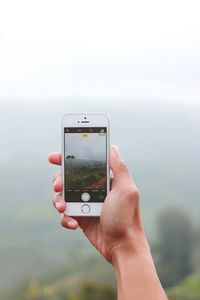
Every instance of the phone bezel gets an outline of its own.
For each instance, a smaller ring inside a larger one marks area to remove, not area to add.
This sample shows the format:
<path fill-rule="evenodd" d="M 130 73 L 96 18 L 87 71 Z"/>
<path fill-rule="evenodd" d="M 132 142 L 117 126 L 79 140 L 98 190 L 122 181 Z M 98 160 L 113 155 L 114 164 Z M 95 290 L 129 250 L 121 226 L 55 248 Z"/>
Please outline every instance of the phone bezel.
<path fill-rule="evenodd" d="M 71 113 L 65 114 L 62 118 L 62 162 L 64 161 L 64 127 L 107 127 L 107 136 L 106 134 L 107 141 L 106 146 L 107 144 L 106 154 L 107 152 L 107 194 L 110 189 L 110 168 L 109 164 L 110 148 L 110 121 L 109 116 L 104 113 L 86 113 Z M 66 201 L 67 205 L 66 209 L 65 214 L 69 216 L 100 216 L 103 205 L 104 202 L 70 202 Z M 90 212 L 86 214 L 82 212 L 81 208 L 83 204 L 87 204 L 90 208 Z M 63 199 L 65 194 L 64 192 L 65 188 L 64 183 L 64 164 L 62 163 L 62 171 L 63 189 L 62 193 Z M 86 120 L 90 123 L 85 123 Z M 84 123 L 81 123 L 82 120 Z"/>

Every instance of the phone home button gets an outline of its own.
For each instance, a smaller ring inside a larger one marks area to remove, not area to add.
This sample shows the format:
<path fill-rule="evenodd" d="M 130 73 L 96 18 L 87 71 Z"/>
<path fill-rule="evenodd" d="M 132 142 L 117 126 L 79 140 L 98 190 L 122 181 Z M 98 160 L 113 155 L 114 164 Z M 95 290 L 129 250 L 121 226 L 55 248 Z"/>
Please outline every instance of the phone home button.
<path fill-rule="evenodd" d="M 81 199 L 85 202 L 89 201 L 90 199 L 90 194 L 86 192 L 85 192 L 81 194 Z"/>
<path fill-rule="evenodd" d="M 84 214 L 88 214 L 90 211 L 90 206 L 86 204 L 84 204 L 81 206 L 81 210 Z"/>

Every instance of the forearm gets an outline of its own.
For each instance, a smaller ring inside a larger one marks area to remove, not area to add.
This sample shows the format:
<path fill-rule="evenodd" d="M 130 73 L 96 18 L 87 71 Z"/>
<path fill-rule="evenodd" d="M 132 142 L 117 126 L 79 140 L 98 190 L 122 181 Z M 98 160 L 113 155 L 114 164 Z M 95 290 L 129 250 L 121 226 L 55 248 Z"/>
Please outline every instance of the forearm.
<path fill-rule="evenodd" d="M 145 240 L 144 244 L 136 249 L 134 244 L 133 250 L 131 246 L 130 246 L 125 249 L 119 249 L 114 253 L 113 258 L 113 264 L 115 271 L 117 280 L 118 288 L 118 300 L 167 300 L 166 295 L 160 283 L 159 279 L 157 275 L 153 261 L 149 247 L 147 242 Z"/>

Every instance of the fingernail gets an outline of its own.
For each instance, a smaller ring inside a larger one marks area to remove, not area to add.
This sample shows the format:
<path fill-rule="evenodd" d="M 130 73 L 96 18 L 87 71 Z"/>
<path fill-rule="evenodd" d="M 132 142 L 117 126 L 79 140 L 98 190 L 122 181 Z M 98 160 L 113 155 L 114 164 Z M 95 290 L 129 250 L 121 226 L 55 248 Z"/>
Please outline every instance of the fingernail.
<path fill-rule="evenodd" d="M 61 203 L 57 202 L 55 204 L 56 209 L 59 209 L 61 207 Z"/>
<path fill-rule="evenodd" d="M 69 222 L 68 220 L 68 225 L 71 226 L 73 226 L 77 224 L 78 223 L 74 220 L 70 220 Z"/>

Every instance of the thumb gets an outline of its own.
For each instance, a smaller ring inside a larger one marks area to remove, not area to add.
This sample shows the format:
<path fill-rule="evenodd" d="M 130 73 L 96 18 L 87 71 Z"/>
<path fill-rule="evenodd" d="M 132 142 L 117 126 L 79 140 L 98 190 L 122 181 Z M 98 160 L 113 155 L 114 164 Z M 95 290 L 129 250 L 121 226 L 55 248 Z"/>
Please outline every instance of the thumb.
<path fill-rule="evenodd" d="M 133 182 L 132 178 L 130 174 L 127 166 L 124 160 L 121 158 L 118 146 L 114 145 L 111 146 L 110 157 L 110 166 L 114 176 L 114 182 L 112 183 L 119 184 L 123 182 L 129 183 L 127 182 Z"/>

